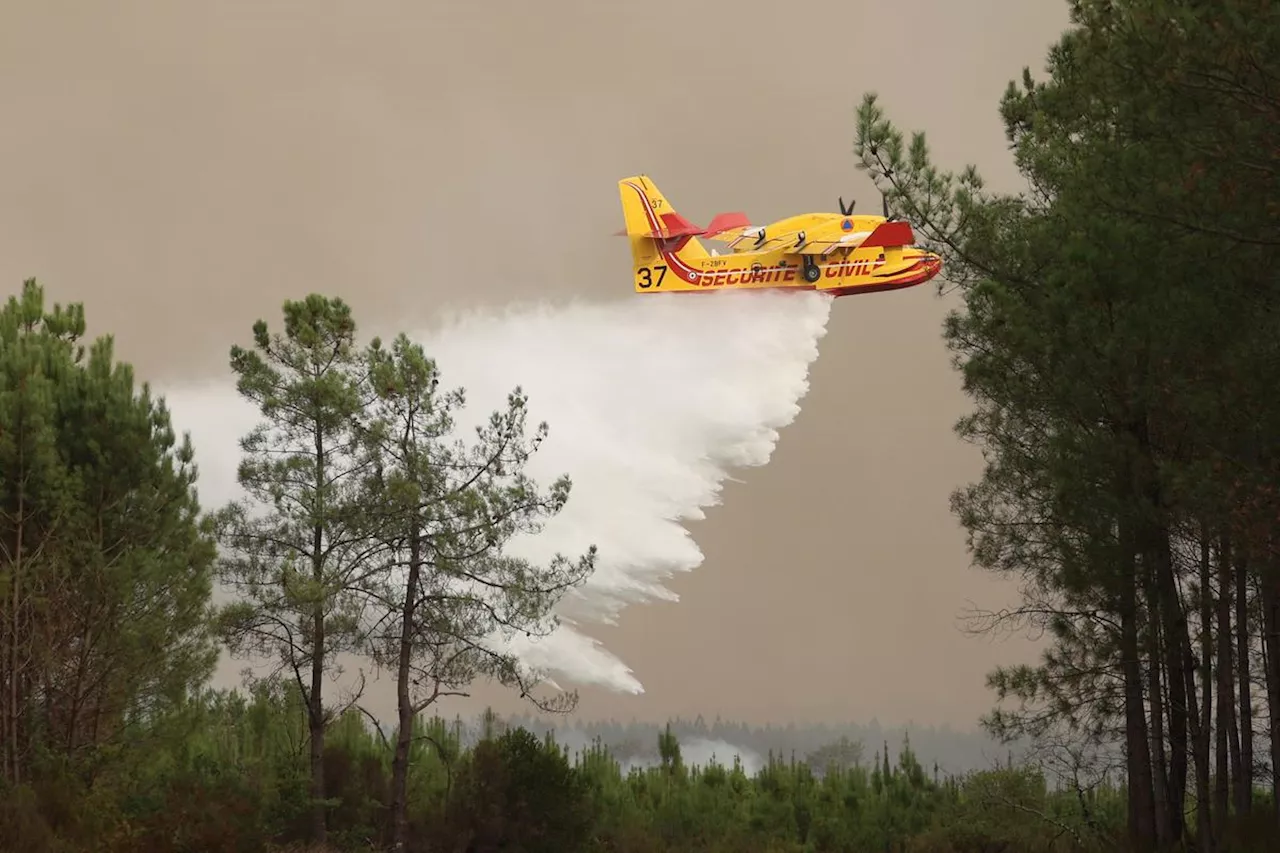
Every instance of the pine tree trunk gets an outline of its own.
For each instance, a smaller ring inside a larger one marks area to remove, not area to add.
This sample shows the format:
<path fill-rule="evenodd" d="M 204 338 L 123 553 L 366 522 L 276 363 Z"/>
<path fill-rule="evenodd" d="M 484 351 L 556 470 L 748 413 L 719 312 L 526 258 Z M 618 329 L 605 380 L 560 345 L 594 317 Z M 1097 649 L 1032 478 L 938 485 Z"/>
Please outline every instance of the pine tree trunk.
<path fill-rule="evenodd" d="M 1240 764 L 1236 784 L 1236 809 L 1242 815 L 1250 813 L 1252 803 L 1253 769 L 1253 743 L 1249 637 L 1247 568 L 1243 556 L 1235 564 L 1237 668 L 1237 681 L 1239 696 Z"/>
<path fill-rule="evenodd" d="M 397 737 L 394 755 L 391 804 L 392 816 L 392 850 L 403 851 L 407 844 L 408 827 L 407 806 L 407 778 L 411 747 L 414 716 L 410 691 L 410 666 L 412 657 L 414 616 L 422 561 L 422 541 L 418 531 L 410 532 L 410 555 L 403 607 L 397 673 L 397 698 L 398 718 Z"/>
<path fill-rule="evenodd" d="M 312 842 L 320 846 L 327 842 L 326 810 L 324 802 L 326 795 L 324 763 L 325 722 L 323 711 L 323 678 L 325 662 L 325 613 L 322 601 L 318 601 L 313 608 L 313 638 L 310 694 L 309 699 L 310 749 L 312 813 Z M 317 522 L 313 525 L 312 558 L 313 580 L 319 590 L 324 586 L 323 567 L 324 528 L 321 507 L 316 507 Z M 323 493 L 326 470 L 326 456 L 321 425 L 317 422 L 315 430 L 315 485 L 317 500 Z"/>
<path fill-rule="evenodd" d="M 1148 614 L 1147 626 L 1148 688 L 1150 711 L 1150 742 L 1152 793 L 1156 848 L 1160 850 L 1168 849 L 1170 839 L 1168 787 L 1164 738 L 1164 706 L 1161 673 L 1160 612 L 1154 566 L 1147 565 L 1145 573 Z"/>
<path fill-rule="evenodd" d="M 311 612 L 311 694 L 308 698 L 307 719 L 310 723 L 311 745 L 311 841 L 315 844 L 325 844 L 328 839 L 328 828 L 325 824 L 324 741 L 324 681 L 325 647 L 324 604 L 322 595 Z M 316 522 L 311 529 L 311 578 L 318 590 L 324 587 L 324 523 L 323 504 L 314 508 Z M 326 461 L 324 442 L 324 429 L 317 420 L 315 427 L 315 492 L 317 501 L 323 501 Z"/>
<path fill-rule="evenodd" d="M 19 698 L 20 665 L 21 657 L 19 649 L 22 644 L 21 628 L 22 604 L 22 576 L 24 569 L 25 478 L 20 478 L 18 484 L 15 538 L 12 563 L 10 567 L 12 600 L 9 608 L 8 639 L 5 662 L 7 685 L 5 700 L 4 726 L 0 731 L 0 740 L 4 741 L 5 763 L 4 774 L 6 781 L 15 786 L 21 784 L 23 776 L 20 761 L 20 745 L 23 739 L 21 729 L 21 704 Z"/>
<path fill-rule="evenodd" d="M 1156 848 L 1164 851 L 1180 838 L 1182 801 L 1185 794 L 1186 757 L 1185 699 L 1180 688 L 1177 618 L 1181 611 L 1176 587 L 1173 583 L 1167 533 L 1161 520 L 1163 514 L 1161 485 L 1155 470 L 1147 423 L 1140 419 L 1134 431 L 1139 444 L 1137 463 L 1138 498 L 1145 516 L 1136 528 L 1139 535 L 1137 542 L 1145 588 L 1147 628 L 1148 699 L 1150 710 L 1151 773 Z M 1161 676 L 1167 664 L 1167 681 Z M 1166 753 L 1166 721 L 1169 745 Z"/>
<path fill-rule="evenodd" d="M 0 606 L 0 616 L 4 617 L 2 622 L 3 634 L 0 638 L 0 684 L 3 688 L 3 702 L 0 708 L 0 756 L 3 762 L 0 768 L 0 781 L 7 786 L 16 784 L 16 727 L 11 725 L 11 721 L 16 722 L 11 694 L 12 687 L 16 682 L 16 674 L 10 644 L 16 640 L 15 632 L 10 629 L 16 619 L 16 601 L 5 600 Z M 0 568 L 0 582 L 6 572 Z"/>
<path fill-rule="evenodd" d="M 1196 815 L 1198 846 L 1203 853 L 1215 851 L 1211 797 L 1211 776 L 1210 763 L 1213 685 L 1212 646 L 1212 585 L 1210 545 L 1207 535 L 1202 535 L 1200 570 L 1200 674 L 1201 691 L 1198 725 L 1193 722 L 1196 742 L 1195 751 L 1197 800 Z M 1194 679 L 1189 681 L 1191 696 L 1195 695 Z"/>
<path fill-rule="evenodd" d="M 24 708 L 31 676 L 28 652 L 34 642 L 35 614 L 22 597 L 30 594 L 24 587 L 24 576 L 27 572 L 27 523 L 28 519 L 27 490 L 29 473 L 26 467 L 25 445 L 27 430 L 24 409 L 20 407 L 15 438 L 18 444 L 17 471 L 6 472 L 16 480 L 17 492 L 10 566 L 11 580 L 10 585 L 11 601 L 8 605 L 8 639 L 5 655 L 0 661 L 5 670 L 4 724 L 0 731 L 5 757 L 4 777 L 12 786 L 22 784 L 25 778 L 25 765 L 29 733 L 25 720 Z"/>
<path fill-rule="evenodd" d="M 1193 669 L 1185 665 L 1190 656 L 1190 642 L 1186 613 L 1174 576 L 1171 550 L 1167 530 L 1161 530 L 1153 544 L 1165 625 L 1164 652 L 1168 689 L 1168 738 L 1169 742 L 1168 813 L 1170 839 L 1176 842 L 1182 839 L 1185 829 L 1185 812 L 1188 771 L 1188 730 L 1189 704 L 1194 707 Z"/>
<path fill-rule="evenodd" d="M 1139 853 L 1150 850 L 1155 839 L 1154 808 L 1152 792 L 1152 777 L 1138 631 L 1136 554 L 1122 524 L 1121 540 L 1130 543 L 1127 549 L 1127 565 L 1122 567 L 1118 607 L 1121 625 L 1120 652 L 1125 692 L 1126 773 L 1129 786 L 1128 809 L 1128 831 L 1131 849 Z"/>
<path fill-rule="evenodd" d="M 1269 561 L 1268 570 L 1261 579 L 1261 593 L 1263 617 L 1263 644 L 1265 660 L 1265 676 L 1268 699 L 1271 762 L 1273 768 L 1280 768 L 1280 577 L 1276 576 Z M 1272 772 L 1273 806 L 1276 831 L 1280 831 L 1280 773 Z"/>
<path fill-rule="evenodd" d="M 1231 603 L 1232 589 L 1230 563 L 1230 543 L 1224 539 L 1220 546 L 1218 557 L 1217 614 L 1217 711 L 1218 715 L 1216 735 L 1217 756 L 1216 769 L 1215 810 L 1219 817 L 1217 824 L 1220 845 L 1229 819 L 1230 791 L 1229 787 L 1233 769 L 1238 765 L 1240 753 L 1235 721 L 1232 659 Z"/>
<path fill-rule="evenodd" d="M 324 845 L 327 840 L 326 813 L 324 802 L 326 791 L 324 768 L 325 725 L 322 696 L 324 665 L 323 649 L 325 628 L 323 608 L 317 604 L 313 616 L 314 644 L 311 672 L 311 681 L 308 712 L 310 740 L 311 796 L 312 800 L 311 833 L 314 844 Z"/>

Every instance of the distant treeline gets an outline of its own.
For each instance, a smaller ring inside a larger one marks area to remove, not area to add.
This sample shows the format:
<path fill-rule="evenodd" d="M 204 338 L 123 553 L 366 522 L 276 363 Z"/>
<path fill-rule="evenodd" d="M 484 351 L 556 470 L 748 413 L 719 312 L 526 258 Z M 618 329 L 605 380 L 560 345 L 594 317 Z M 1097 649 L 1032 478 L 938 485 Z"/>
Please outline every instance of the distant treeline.
<path fill-rule="evenodd" d="M 836 744 L 847 742 L 865 764 L 875 750 L 883 750 L 886 744 L 898 745 L 908 737 L 915 753 L 925 764 L 947 774 L 961 774 L 1021 760 L 1027 744 L 1017 742 L 1001 743 L 983 731 L 962 731 L 943 726 L 883 726 L 874 720 L 870 723 L 755 725 L 715 718 L 710 723 L 700 716 L 688 720 L 677 717 L 664 724 L 640 721 L 621 722 L 614 720 L 555 719 L 526 713 L 502 716 L 505 725 L 524 728 L 540 736 L 553 732 L 561 744 L 583 744 L 599 740 L 620 762 L 642 764 L 658 762 L 657 736 L 667 729 L 683 743 L 686 756 L 714 754 L 718 761 L 731 762 L 733 750 L 742 755 L 744 765 L 749 769 L 765 760 L 769 754 L 810 763 L 817 772 L 822 772 L 822 756 Z"/>

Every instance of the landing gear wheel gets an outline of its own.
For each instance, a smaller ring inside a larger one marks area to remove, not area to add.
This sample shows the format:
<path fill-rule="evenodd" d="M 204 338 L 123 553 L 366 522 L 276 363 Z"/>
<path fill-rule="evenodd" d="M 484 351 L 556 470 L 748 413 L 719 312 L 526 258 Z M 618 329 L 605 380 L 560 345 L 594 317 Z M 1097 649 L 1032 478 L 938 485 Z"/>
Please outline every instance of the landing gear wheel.
<path fill-rule="evenodd" d="M 817 282 L 821 274 L 820 267 L 816 264 L 806 258 L 806 263 L 803 272 L 803 276 L 806 282 L 812 283 Z"/>

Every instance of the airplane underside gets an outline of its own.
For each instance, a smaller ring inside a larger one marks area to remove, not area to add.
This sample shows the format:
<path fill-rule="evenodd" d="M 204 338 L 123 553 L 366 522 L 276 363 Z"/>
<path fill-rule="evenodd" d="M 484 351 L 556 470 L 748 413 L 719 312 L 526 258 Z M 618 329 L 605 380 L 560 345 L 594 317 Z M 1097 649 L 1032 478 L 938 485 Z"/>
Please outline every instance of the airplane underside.
<path fill-rule="evenodd" d="M 706 292 L 724 290 L 778 290 L 819 291 L 836 297 L 909 288 L 929 280 L 940 272 L 941 259 L 929 253 L 911 249 L 894 251 L 887 261 L 884 253 L 828 260 L 808 255 L 788 255 L 772 252 L 745 266 L 743 253 L 688 259 L 682 257 L 678 240 L 660 249 L 662 263 L 653 265 L 647 273 L 642 266 L 638 290 L 652 292 Z"/>
<path fill-rule="evenodd" d="M 852 284 L 843 284 L 828 288 L 820 286 L 816 289 L 838 296 L 902 289 L 918 285 L 931 279 L 940 271 L 941 263 L 940 259 L 924 257 L 898 273 L 882 277 L 874 277 L 869 281 Z"/>

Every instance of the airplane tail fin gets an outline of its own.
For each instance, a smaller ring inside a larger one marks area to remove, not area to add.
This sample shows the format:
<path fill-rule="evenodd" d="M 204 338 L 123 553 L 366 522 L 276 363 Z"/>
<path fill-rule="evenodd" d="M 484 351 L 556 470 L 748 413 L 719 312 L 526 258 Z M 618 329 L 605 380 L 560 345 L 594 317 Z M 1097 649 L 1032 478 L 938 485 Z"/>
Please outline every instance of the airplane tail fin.
<path fill-rule="evenodd" d="M 658 240 L 698 236 L 705 233 L 705 229 L 699 227 L 678 213 L 653 182 L 646 175 L 637 175 L 619 180 L 619 187 L 625 222 L 625 230 L 617 232 L 619 236 L 642 237 Z"/>
<path fill-rule="evenodd" d="M 619 192 L 624 215 L 625 228 L 615 234 L 629 238 L 638 291 L 660 290 L 666 266 L 663 256 L 674 258 L 677 265 L 706 258 L 709 254 L 696 238 L 707 232 L 678 213 L 653 182 L 646 175 L 637 175 L 619 180 Z M 653 278 L 653 269 L 659 269 L 657 280 Z"/>

